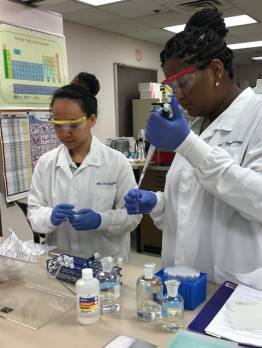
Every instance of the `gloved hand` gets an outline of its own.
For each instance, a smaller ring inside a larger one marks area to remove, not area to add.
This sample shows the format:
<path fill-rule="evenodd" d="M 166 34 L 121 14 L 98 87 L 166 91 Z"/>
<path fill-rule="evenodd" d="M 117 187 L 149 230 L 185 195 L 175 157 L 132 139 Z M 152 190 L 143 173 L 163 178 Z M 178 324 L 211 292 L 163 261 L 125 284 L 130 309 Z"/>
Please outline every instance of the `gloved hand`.
<path fill-rule="evenodd" d="M 149 214 L 155 206 L 157 202 L 157 197 L 155 193 L 151 191 L 149 191 L 138 189 L 130 189 L 124 198 L 125 202 L 125 206 L 129 215 L 140 214 Z"/>
<path fill-rule="evenodd" d="M 97 213 L 90 209 L 82 209 L 74 213 L 74 217 L 70 220 L 71 225 L 77 230 L 90 230 L 95 229 L 99 227 L 101 223 L 101 214 Z"/>
<path fill-rule="evenodd" d="M 155 111 L 151 113 L 147 123 L 146 134 L 147 140 L 157 148 L 165 149 L 174 150 L 182 143 L 189 134 L 190 130 L 187 120 L 186 120 L 182 110 L 180 108 L 176 99 L 173 95 L 171 101 L 171 106 L 173 114 L 173 119 L 171 120 L 165 118 L 161 116 L 159 112 Z"/>
<path fill-rule="evenodd" d="M 69 220 L 73 217 L 74 211 L 73 213 L 74 205 L 65 203 L 63 204 L 59 204 L 54 207 L 52 211 L 50 219 L 52 224 L 57 226 L 68 219 Z"/>

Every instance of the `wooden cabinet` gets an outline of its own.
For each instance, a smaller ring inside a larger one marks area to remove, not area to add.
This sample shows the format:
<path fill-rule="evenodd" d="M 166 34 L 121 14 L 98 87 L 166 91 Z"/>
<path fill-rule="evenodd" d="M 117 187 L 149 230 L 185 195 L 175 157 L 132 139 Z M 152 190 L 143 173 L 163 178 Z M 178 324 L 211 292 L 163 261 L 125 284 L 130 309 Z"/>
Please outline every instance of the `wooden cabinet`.
<path fill-rule="evenodd" d="M 139 238 L 138 244 L 140 247 L 140 251 L 152 252 L 159 254 L 161 253 L 162 241 L 162 232 L 154 225 L 153 221 L 149 215 L 145 215 L 142 220 L 140 224 L 140 232 L 137 237 Z M 161 167 L 156 167 L 156 169 L 148 169 L 141 185 L 141 189 L 156 191 L 164 191 L 165 179 L 168 168 L 164 167 L 166 169 L 161 169 Z"/>

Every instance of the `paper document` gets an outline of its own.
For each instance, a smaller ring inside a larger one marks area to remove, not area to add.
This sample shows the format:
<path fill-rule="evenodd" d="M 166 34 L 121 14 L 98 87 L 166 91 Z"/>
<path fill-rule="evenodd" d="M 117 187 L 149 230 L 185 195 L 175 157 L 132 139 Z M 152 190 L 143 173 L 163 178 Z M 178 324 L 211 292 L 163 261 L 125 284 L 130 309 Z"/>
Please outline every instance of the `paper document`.
<path fill-rule="evenodd" d="M 238 285 L 232 294 L 224 305 L 214 318 L 206 328 L 205 330 L 208 334 L 227 339 L 244 344 L 262 347 L 262 329 L 246 330 L 238 330 L 234 329 L 230 320 L 229 321 L 230 315 L 230 303 L 239 302 L 256 302 L 261 303 L 262 299 L 262 291 L 256 290 L 246 286 L 242 285 Z"/>

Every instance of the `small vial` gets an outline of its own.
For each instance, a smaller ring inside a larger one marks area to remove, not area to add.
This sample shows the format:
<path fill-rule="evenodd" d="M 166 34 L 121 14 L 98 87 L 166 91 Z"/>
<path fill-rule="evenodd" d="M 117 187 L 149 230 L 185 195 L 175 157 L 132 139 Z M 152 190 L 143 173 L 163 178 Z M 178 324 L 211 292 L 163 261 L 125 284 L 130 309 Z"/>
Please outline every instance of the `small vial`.
<path fill-rule="evenodd" d="M 164 329 L 170 332 L 176 332 L 178 329 L 183 327 L 183 322 L 184 302 L 182 296 L 178 293 L 178 289 L 181 282 L 175 279 L 164 281 L 167 288 L 167 294 L 163 296 L 162 307 L 162 325 Z"/>
<path fill-rule="evenodd" d="M 93 270 L 90 268 L 86 268 L 82 270 L 82 278 L 76 282 L 76 309 L 77 319 L 80 324 L 85 325 L 94 323 L 98 321 L 100 317 L 100 312 L 99 281 L 95 278 L 93 278 Z"/>

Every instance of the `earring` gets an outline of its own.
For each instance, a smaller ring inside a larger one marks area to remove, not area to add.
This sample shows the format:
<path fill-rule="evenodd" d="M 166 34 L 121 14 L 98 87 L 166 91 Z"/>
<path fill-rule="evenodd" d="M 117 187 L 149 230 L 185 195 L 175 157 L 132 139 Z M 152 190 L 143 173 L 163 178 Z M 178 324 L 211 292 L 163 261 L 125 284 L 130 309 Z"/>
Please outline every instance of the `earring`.
<path fill-rule="evenodd" d="M 220 83 L 219 81 L 216 81 L 215 86 L 218 87 Z"/>

